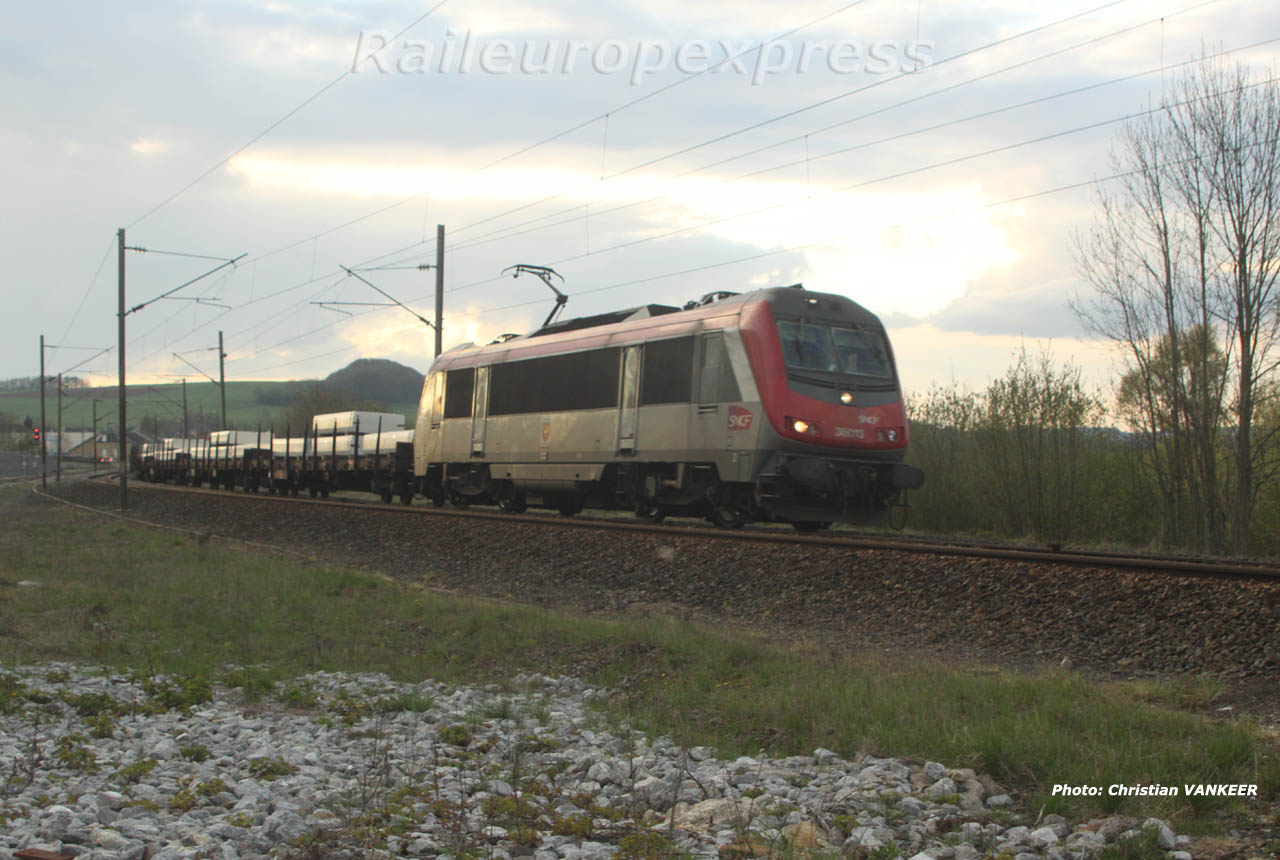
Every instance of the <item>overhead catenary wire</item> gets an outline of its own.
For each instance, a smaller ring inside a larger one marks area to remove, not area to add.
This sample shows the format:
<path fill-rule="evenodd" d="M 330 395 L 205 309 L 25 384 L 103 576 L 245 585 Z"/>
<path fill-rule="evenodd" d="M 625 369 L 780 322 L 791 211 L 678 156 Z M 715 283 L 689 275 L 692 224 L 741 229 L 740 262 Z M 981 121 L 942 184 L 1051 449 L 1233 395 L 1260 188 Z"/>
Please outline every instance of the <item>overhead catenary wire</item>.
<path fill-rule="evenodd" d="M 971 56 L 978 52 L 989 49 L 994 46 L 1004 44 L 1037 32 L 1041 32 L 1045 30 L 1088 15 L 1104 9 L 1119 5 L 1127 0 L 1110 0 L 1112 1 L 1078 13 L 1073 14 L 1049 23 L 1040 25 L 1010 36 L 982 45 L 964 51 L 933 64 L 930 68 L 934 68 L 947 62 L 950 62 L 964 56 Z M 886 81 L 881 81 L 866 87 L 857 88 L 832 97 L 821 102 L 808 105 L 765 120 L 750 127 L 755 128 L 766 125 L 779 119 L 794 115 L 812 109 L 816 106 L 834 101 L 864 90 L 874 86 L 886 83 Z M 834 11 L 804 24 L 789 31 L 781 36 L 774 37 L 774 39 L 781 38 L 803 29 L 858 4 L 851 3 L 845 5 Z M 613 113 L 638 103 L 648 97 L 658 94 L 658 92 L 668 90 L 672 88 L 673 84 L 642 97 L 633 100 L 625 105 L 614 108 L 605 113 Z M 741 129 L 735 132 L 731 132 L 727 135 L 722 135 L 709 141 L 704 141 L 703 143 L 695 145 L 692 149 L 700 148 L 712 142 L 725 139 L 734 136 L 745 131 Z M 402 203 L 422 195 L 414 195 L 384 207 L 380 207 L 375 213 L 386 211 Z M 690 151 L 691 148 L 687 147 L 646 163 L 647 164 L 656 163 L 671 157 L 678 153 Z M 471 176 L 507 159 L 505 156 L 504 158 L 476 170 L 467 175 Z M 755 49 L 749 49 L 727 58 L 719 65 L 722 65 L 747 53 Z M 313 241 L 318 236 L 323 234 L 317 234 L 310 239 L 304 239 L 285 247 L 296 247 L 309 241 Z M 383 259 L 401 253 L 406 249 L 399 249 L 383 255 L 376 259 Z M 475 222 L 453 231 L 455 234 L 460 231 L 492 219 L 484 219 L 480 222 Z M 362 216 L 348 221 L 342 226 L 347 226 L 358 222 L 366 216 Z M 1217 0 L 1206 0 L 1193 8 L 1197 8 L 1219 1 Z M 614 175 L 619 175 L 639 168 L 639 166 L 634 165 Z M 530 146 L 537 146 L 564 135 L 558 135 Z M 303 282 L 304 285 L 308 283 L 313 283 L 318 280 L 313 276 L 309 281 Z M 261 255 L 251 259 L 254 261 L 261 259 L 266 255 Z M 903 76 L 895 76 L 889 80 L 899 80 Z M 586 124 L 599 119 L 599 116 L 591 120 L 587 121 Z M 422 243 L 416 243 L 409 248 L 417 247 Z M 507 212 L 492 217 L 500 217 Z M 681 79 L 682 82 L 690 78 Z M 527 204 L 525 207 L 536 204 Z M 511 157 L 515 155 L 520 153 L 513 153 Z M 524 151 L 528 151 L 527 147 Z"/>
<path fill-rule="evenodd" d="M 313 278 L 309 281 L 304 282 L 302 285 L 296 285 L 289 289 L 297 289 L 308 284 L 313 283 L 317 283 L 321 281 L 325 278 L 330 278 L 334 277 L 338 273 L 331 273 L 331 274 Z M 263 325 L 263 321 L 259 321 L 254 323 L 254 325 L 250 328 L 261 328 Z M 836 153 L 829 153 L 825 155 L 818 155 L 819 158 L 828 157 Z M 464 248 L 466 247 L 471 247 L 465 243 L 460 246 Z M 779 167 L 769 168 L 770 169 L 782 169 L 782 166 L 777 166 Z M 921 133 L 925 130 L 919 130 L 911 133 Z M 625 243 L 620 247 L 624 247 L 633 243 Z M 450 252 L 454 251 L 454 246 L 450 246 Z M 382 256 L 390 256 L 390 254 L 399 253 L 397 252 L 391 252 L 387 255 Z M 450 274 L 451 280 L 454 274 L 451 270 Z M 207 325 L 207 322 L 201 324 L 201 327 Z M 592 215 L 601 214 L 599 213 L 593 212 Z M 928 169 L 927 167 L 920 169 Z M 1106 4 L 1109 5 L 1115 5 L 1113 4 Z M 1012 109 L 1011 107 L 1006 109 Z M 1103 7 L 1097 7 L 1100 8 L 1105 8 Z M 1200 5 L 1205 5 L 1204 3 Z M 1084 12 L 1080 14 L 1085 14 Z M 705 224 L 701 226 L 706 226 Z M 267 296 L 263 298 L 268 298 Z"/>
<path fill-rule="evenodd" d="M 915 71 L 852 89 L 808 105 L 779 114 L 733 132 L 715 137 L 692 146 L 688 146 L 618 171 L 600 180 L 591 181 L 466 224 L 451 230 L 453 236 L 483 224 L 542 204 L 574 192 L 585 189 L 669 159 L 771 124 L 778 121 L 868 90 L 875 87 L 912 77 Z M 932 63 L 926 70 L 930 71 L 948 63 L 1035 34 L 1125 2 L 1127 0 L 1114 0 L 1108 3 L 977 46 Z M 982 75 L 949 87 L 941 88 L 939 92 L 948 91 L 1016 68 L 1150 25 L 1163 18 L 1154 18 L 1121 28 L 1066 48 L 1046 53 L 988 75 Z M 859 119 L 885 112 L 899 106 L 915 102 L 930 94 L 909 98 L 848 121 L 844 121 L 810 133 L 818 133 L 848 124 Z M 673 177 L 680 178 L 710 167 L 773 148 L 780 143 L 755 149 Z M 1188 13 L 1220 2 L 1220 0 L 1204 0 L 1163 17 L 1171 17 Z M 600 212 L 591 213 L 589 209 L 579 218 L 595 217 L 645 202 L 641 201 Z M 576 203 L 561 212 L 536 217 L 525 223 L 530 223 L 580 208 L 584 205 Z M 403 253 L 417 247 L 417 243 L 396 250 L 392 254 Z M 454 243 L 451 248 L 471 247 L 465 243 Z M 500 233 L 519 225 L 509 225 L 495 232 Z M 494 280 L 484 280 L 475 285 L 491 283 Z M 579 219 L 573 218 L 561 223 L 571 223 Z"/>
<path fill-rule="evenodd" d="M 574 133 L 606 118 L 611 114 L 619 113 L 740 59 L 760 49 L 765 45 L 791 36 L 859 5 L 867 0 L 853 0 L 834 10 L 760 42 L 702 70 L 689 73 L 684 77 L 571 126 L 491 161 L 465 174 L 457 181 L 463 181 Z M 429 189 L 405 197 L 306 238 L 300 239 L 252 258 L 251 261 L 261 260 L 297 247 L 313 239 L 328 235 L 389 211 L 431 193 Z M 1128 0 L 1112 0 L 1112 4 L 1126 2 Z"/>
<path fill-rule="evenodd" d="M 1013 205 L 1034 199 L 1091 187 L 1135 175 L 1136 170 L 1116 172 L 1105 176 L 1058 185 L 979 204 L 886 225 L 886 229 L 899 229 L 940 220 L 945 220 L 978 211 Z M 587 295 L 646 284 L 668 279 L 759 260 L 826 244 L 836 240 L 838 236 L 788 246 L 711 263 L 624 281 L 580 291 L 575 295 Z M 546 300 L 530 300 L 453 315 L 465 319 L 535 305 L 544 304 Z M 305 356 L 286 363 L 265 368 L 271 370 L 315 360 L 355 349 L 355 344 L 318 355 Z M 1275 141 L 1258 141 L 1254 146 L 1263 146 Z M 343 318 L 330 325 L 349 322 Z"/>
<path fill-rule="evenodd" d="M 914 70 L 884 78 L 770 117 L 638 163 L 609 175 L 608 180 L 687 154 L 836 102 L 919 74 Z M 956 53 L 930 64 L 930 71 L 972 55 L 1034 34 L 1124 3 L 1129 0 L 1110 0 L 1102 5 L 1041 25 Z M 571 192 L 567 190 L 452 229 L 454 235 L 497 219 L 558 198 Z M 1194 8 L 1210 5 L 1222 0 L 1204 0 Z"/>
<path fill-rule="evenodd" d="M 1161 66 L 991 109 L 916 129 L 813 155 L 807 153 L 809 138 L 970 84 L 1087 46 L 1151 23 L 1145 22 L 1119 30 L 934 90 L 795 136 L 712 161 L 664 179 L 672 182 L 745 158 L 801 141 L 806 144 L 806 156 L 724 179 L 722 185 L 799 165 L 821 160 L 883 143 L 905 138 L 1091 91 L 1197 63 L 1199 58 Z M 450 246 L 456 250 L 463 250 L 584 220 L 586 216 L 580 215 L 538 226 L 528 226 L 582 209 L 584 204 L 575 204 L 550 213 L 502 228 Z M 666 199 L 670 195 L 660 194 L 593 212 L 595 218 Z M 1276 42 L 1280 37 L 1273 37 L 1224 52 L 1228 54 L 1249 50 Z"/>

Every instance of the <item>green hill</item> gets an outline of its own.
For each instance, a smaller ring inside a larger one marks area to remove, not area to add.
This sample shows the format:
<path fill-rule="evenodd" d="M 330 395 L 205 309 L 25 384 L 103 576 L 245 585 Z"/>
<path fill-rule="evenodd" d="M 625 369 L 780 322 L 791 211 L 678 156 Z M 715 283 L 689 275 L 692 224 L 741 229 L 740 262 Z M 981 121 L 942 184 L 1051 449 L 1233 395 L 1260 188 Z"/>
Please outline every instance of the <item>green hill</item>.
<path fill-rule="evenodd" d="M 323 382 L 326 387 L 357 393 L 362 398 L 386 403 L 415 402 L 419 398 L 424 382 L 424 374 L 391 360 L 362 358 L 331 374 Z"/>
<path fill-rule="evenodd" d="M 384 411 L 404 413 L 409 427 L 414 425 L 423 376 L 416 371 L 391 361 L 362 358 L 322 380 L 287 381 L 253 380 L 227 382 L 227 425 L 239 429 L 272 428 L 282 434 L 290 423 L 292 406 L 314 396 L 316 388 L 331 389 L 320 411 L 354 410 L 374 401 Z M 184 396 L 182 383 L 127 386 L 129 425 L 157 435 L 176 436 L 183 432 Z M 96 401 L 99 428 L 116 425 L 117 389 L 110 387 L 64 389 L 62 424 L 68 430 L 90 429 Z M 188 382 L 186 386 L 186 420 L 189 433 L 204 433 L 221 428 L 219 388 L 212 382 Z M 40 418 L 40 400 L 38 388 L 23 390 L 0 390 L 0 420 L 19 422 L 28 415 L 37 424 Z M 46 425 L 51 430 L 57 427 L 57 389 L 51 384 L 47 392 Z"/>

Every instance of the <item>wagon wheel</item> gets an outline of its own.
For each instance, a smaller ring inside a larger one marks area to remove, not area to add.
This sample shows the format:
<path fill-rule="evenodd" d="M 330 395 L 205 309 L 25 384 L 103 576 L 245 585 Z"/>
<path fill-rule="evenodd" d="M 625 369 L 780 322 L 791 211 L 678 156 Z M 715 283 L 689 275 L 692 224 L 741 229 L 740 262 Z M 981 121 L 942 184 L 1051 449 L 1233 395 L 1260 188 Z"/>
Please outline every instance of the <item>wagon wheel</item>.
<path fill-rule="evenodd" d="M 391 489 L 388 487 L 380 490 L 380 497 L 384 504 L 390 504 L 393 498 L 393 494 Z"/>

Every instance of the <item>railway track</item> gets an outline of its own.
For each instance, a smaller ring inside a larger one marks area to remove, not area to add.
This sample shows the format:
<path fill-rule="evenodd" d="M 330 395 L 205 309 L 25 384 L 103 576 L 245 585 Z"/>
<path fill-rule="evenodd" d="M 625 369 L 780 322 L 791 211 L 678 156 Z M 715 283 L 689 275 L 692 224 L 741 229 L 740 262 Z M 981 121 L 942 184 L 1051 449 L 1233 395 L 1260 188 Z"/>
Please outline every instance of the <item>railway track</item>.
<path fill-rule="evenodd" d="M 378 502 L 335 498 L 323 499 L 299 498 L 136 482 L 131 482 L 130 487 L 147 491 L 200 494 L 250 503 L 347 507 L 363 511 L 378 510 L 392 516 L 424 516 L 526 523 L 552 528 L 577 528 L 704 538 L 712 540 L 737 541 L 858 550 L 884 550 L 918 554 L 1041 563 L 1144 572 L 1159 575 L 1280 583 L 1280 565 L 1258 562 L 1140 554 L 1048 547 L 1040 548 L 935 539 L 904 539 L 842 533 L 800 535 L 764 527 L 749 527 L 733 530 L 678 524 L 656 524 L 593 516 L 566 517 L 549 514 L 518 514 L 450 507 L 384 505 Z M 116 474 L 93 475 L 96 480 L 117 481 Z"/>

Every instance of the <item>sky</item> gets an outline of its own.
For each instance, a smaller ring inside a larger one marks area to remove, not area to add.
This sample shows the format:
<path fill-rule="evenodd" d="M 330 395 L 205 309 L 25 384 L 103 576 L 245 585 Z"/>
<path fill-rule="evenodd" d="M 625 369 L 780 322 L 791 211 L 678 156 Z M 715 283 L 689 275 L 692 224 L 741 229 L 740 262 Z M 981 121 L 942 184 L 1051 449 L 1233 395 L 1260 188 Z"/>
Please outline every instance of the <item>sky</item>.
<path fill-rule="evenodd" d="M 908 395 L 953 383 L 980 390 L 1026 348 L 1081 367 L 1089 384 L 1108 389 L 1116 357 L 1085 330 L 1070 303 L 1088 294 L 1073 263 L 1073 237 L 1088 229 L 1112 168 L 1108 154 L 1125 118 L 1152 109 L 1205 50 L 1222 51 L 1267 77 L 1276 73 L 1280 7 L 1256 0 L 1070 0 L 1054 3 L 879 0 L 548 2 L 516 5 L 495 0 L 300 2 L 129 0 L 105 5 L 53 0 L 10 7 L 0 39 L 0 241 L 6 313 L 0 316 L 0 378 L 37 375 L 43 333 L 47 369 L 113 385 L 117 361 L 117 229 L 127 234 L 126 286 L 126 344 L 130 383 L 216 377 L 218 332 L 224 333 L 228 379 L 318 379 L 360 357 L 389 358 L 426 372 L 435 335 L 416 317 L 342 270 L 346 265 L 423 317 L 433 317 L 435 273 L 436 224 L 445 225 L 444 347 L 533 330 L 552 308 L 553 295 L 538 279 L 501 274 L 517 262 L 552 266 L 563 276 L 567 318 L 651 303 L 680 304 L 710 292 L 793 284 L 849 296 L 885 320 Z M 235 257 L 238 262 L 158 298 Z"/>

